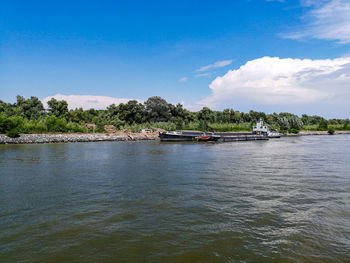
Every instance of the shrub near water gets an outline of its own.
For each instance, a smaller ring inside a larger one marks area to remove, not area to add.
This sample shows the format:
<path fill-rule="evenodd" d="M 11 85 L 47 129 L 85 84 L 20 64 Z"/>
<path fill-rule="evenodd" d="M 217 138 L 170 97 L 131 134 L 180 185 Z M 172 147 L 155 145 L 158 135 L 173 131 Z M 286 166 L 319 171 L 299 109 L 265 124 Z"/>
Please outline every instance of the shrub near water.
<path fill-rule="evenodd" d="M 299 133 L 299 129 L 291 128 L 293 129 L 289 129 L 288 132 L 294 134 L 298 134 Z"/>
<path fill-rule="evenodd" d="M 335 130 L 331 128 L 328 130 L 328 134 L 331 135 L 333 135 L 335 132 Z"/>
<path fill-rule="evenodd" d="M 9 131 L 5 134 L 9 137 L 12 138 L 16 138 L 20 137 L 18 129 L 13 129 Z"/>
<path fill-rule="evenodd" d="M 6 135 L 12 138 L 14 138 L 19 137 L 19 133 L 23 125 L 23 119 L 20 117 L 13 117 L 7 118 L 3 116 L 1 116 L 0 119 L 0 130 L 2 133 L 6 133 Z"/>
<path fill-rule="evenodd" d="M 47 131 L 47 127 L 44 120 L 43 119 L 33 120 L 29 120 L 25 119 L 23 123 L 22 129 L 22 133 L 43 133 Z"/>
<path fill-rule="evenodd" d="M 86 132 L 86 128 L 84 126 L 77 123 L 69 122 L 66 126 L 67 130 L 70 132 L 79 132 L 83 133 Z"/>
<path fill-rule="evenodd" d="M 47 130 L 53 132 L 66 132 L 67 130 L 66 124 L 67 126 L 66 120 L 60 119 L 54 116 L 51 116 L 46 119 L 45 123 L 47 127 Z"/>
<path fill-rule="evenodd" d="M 318 126 L 318 130 L 326 131 L 328 128 L 328 121 L 323 119 L 323 121 L 322 119 Z"/>
<path fill-rule="evenodd" d="M 0 133 L 5 133 L 6 131 L 7 123 L 6 125 L 7 118 L 5 116 L 1 116 L 0 114 Z"/>

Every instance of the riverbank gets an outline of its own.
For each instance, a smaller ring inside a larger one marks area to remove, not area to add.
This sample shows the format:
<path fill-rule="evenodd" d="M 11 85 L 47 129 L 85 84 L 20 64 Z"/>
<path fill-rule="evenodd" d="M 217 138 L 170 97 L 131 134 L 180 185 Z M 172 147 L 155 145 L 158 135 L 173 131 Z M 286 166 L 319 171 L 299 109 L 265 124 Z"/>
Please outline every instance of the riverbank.
<path fill-rule="evenodd" d="M 125 141 L 148 140 L 154 140 L 158 139 L 158 134 L 154 133 L 150 134 L 144 133 L 113 134 L 103 133 L 64 133 L 62 134 L 22 134 L 17 138 L 11 138 L 3 134 L 0 134 L 0 144 L 25 144 L 48 143 L 56 143 L 79 142 L 85 142 L 108 141 Z"/>
<path fill-rule="evenodd" d="M 285 135 L 283 136 L 304 136 L 321 135 L 329 135 L 328 131 L 307 131 L 303 130 L 296 134 L 288 133 Z M 350 134 L 350 131 L 336 131 L 335 130 L 334 135 L 339 135 Z"/>
<path fill-rule="evenodd" d="M 105 133 L 62 133 L 60 134 L 22 134 L 17 138 L 11 138 L 3 134 L 0 134 L 0 144 L 29 144 L 52 143 L 82 142 L 112 141 L 127 141 L 150 140 L 158 140 L 158 133 L 115 133 L 111 134 Z M 287 134 L 282 136 L 301 136 L 324 135 L 328 135 L 328 131 L 300 131 L 299 134 Z M 350 134 L 350 131 L 335 131 L 335 135 Z"/>

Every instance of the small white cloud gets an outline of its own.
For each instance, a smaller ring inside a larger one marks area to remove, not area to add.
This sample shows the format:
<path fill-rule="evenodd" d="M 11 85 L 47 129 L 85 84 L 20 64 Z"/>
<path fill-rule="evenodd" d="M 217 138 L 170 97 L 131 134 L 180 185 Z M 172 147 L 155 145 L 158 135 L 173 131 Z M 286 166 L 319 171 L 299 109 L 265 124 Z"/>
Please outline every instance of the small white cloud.
<path fill-rule="evenodd" d="M 196 70 L 196 72 L 201 72 L 209 70 L 214 68 L 218 68 L 227 66 L 231 64 L 232 62 L 232 60 L 225 60 L 221 61 L 218 61 L 212 64 L 204 66 Z"/>
<path fill-rule="evenodd" d="M 255 105 L 286 105 L 316 103 L 324 102 L 339 103 L 347 103 L 350 99 L 350 57 L 346 57 L 334 59 L 317 60 L 305 59 L 281 59 L 277 57 L 264 57 L 255 60 L 249 61 L 238 69 L 234 70 L 230 70 L 224 75 L 215 79 L 209 86 L 212 92 L 208 97 L 197 103 L 199 105 L 213 107 L 223 107 L 246 104 Z"/>
<path fill-rule="evenodd" d="M 45 108 L 48 108 L 47 103 L 51 98 L 55 98 L 57 100 L 63 100 L 67 101 L 69 109 L 73 109 L 82 107 L 82 108 L 86 110 L 91 108 L 98 109 L 106 109 L 109 105 L 114 104 L 127 103 L 127 102 L 132 99 L 123 98 L 119 98 L 104 96 L 82 95 L 69 95 L 57 94 L 53 96 L 49 96 L 41 100 L 43 103 Z M 141 102 L 143 101 L 139 100 L 137 101 Z"/>
<path fill-rule="evenodd" d="M 350 44 L 350 0 L 332 0 L 327 2 L 319 0 L 303 0 L 301 5 L 313 7 L 306 15 L 305 18 L 307 22 L 302 29 L 286 34 L 282 34 L 282 37 L 293 39 L 305 39 L 310 38 L 330 40 L 334 40 L 342 44 Z"/>
<path fill-rule="evenodd" d="M 330 1 L 331 0 L 300 0 L 301 7 L 302 6 L 309 7 L 313 6 L 317 7 L 321 6 L 326 3 Z"/>
<path fill-rule="evenodd" d="M 205 73 L 199 73 L 194 76 L 196 77 L 209 77 L 215 73 L 217 72 L 207 72 Z"/>
<path fill-rule="evenodd" d="M 181 84 L 182 83 L 187 82 L 188 78 L 186 77 L 184 77 L 178 80 Z"/>

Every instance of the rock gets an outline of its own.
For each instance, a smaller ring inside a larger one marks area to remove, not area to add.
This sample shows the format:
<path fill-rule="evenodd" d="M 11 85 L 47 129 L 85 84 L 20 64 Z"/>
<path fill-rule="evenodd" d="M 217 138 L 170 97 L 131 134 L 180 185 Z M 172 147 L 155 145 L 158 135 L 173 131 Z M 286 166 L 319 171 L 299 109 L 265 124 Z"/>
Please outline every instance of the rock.
<path fill-rule="evenodd" d="M 135 140 L 155 140 L 159 137 L 153 135 L 143 136 L 139 136 L 135 134 L 111 134 L 98 133 L 90 134 L 92 133 L 80 134 L 70 134 L 23 134 L 17 138 L 11 138 L 5 135 L 0 135 L 0 144 L 21 144 L 44 143 L 54 143 L 77 142 L 84 142 L 107 141 L 125 141 L 130 140 L 130 135 Z"/>

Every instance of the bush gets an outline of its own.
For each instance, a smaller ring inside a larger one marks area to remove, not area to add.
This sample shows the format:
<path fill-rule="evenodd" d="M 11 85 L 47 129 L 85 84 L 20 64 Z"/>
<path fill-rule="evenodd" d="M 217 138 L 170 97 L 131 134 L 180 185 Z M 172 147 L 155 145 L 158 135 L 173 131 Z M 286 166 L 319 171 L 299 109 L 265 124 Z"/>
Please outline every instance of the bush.
<path fill-rule="evenodd" d="M 288 130 L 289 133 L 298 134 L 299 132 L 299 130 L 294 128 Z"/>
<path fill-rule="evenodd" d="M 0 133 L 5 133 L 7 129 L 7 118 L 5 116 L 1 116 L 0 114 Z"/>
<path fill-rule="evenodd" d="M 23 119 L 20 117 L 13 117 L 7 118 L 3 116 L 1 116 L 0 119 L 0 132 L 2 133 L 6 133 L 6 134 L 10 133 L 11 136 L 14 133 L 16 133 L 12 131 L 16 131 L 17 133 L 17 135 L 22 128 L 23 124 Z M 10 135 L 9 137 L 11 137 Z"/>
<path fill-rule="evenodd" d="M 208 131 L 209 130 L 209 126 L 207 122 L 208 121 L 202 120 L 200 120 L 199 123 L 198 130 L 204 131 Z"/>
<path fill-rule="evenodd" d="M 47 127 L 46 127 L 44 119 L 41 118 L 37 120 L 30 119 L 32 120 L 25 119 L 21 130 L 22 133 L 42 133 L 47 131 Z"/>
<path fill-rule="evenodd" d="M 54 116 L 51 116 L 46 119 L 45 123 L 49 132 L 66 132 L 67 130 L 66 124 L 67 125 L 65 120 L 60 119 Z"/>
<path fill-rule="evenodd" d="M 9 131 L 5 134 L 9 137 L 12 138 L 16 138 L 20 137 L 18 130 L 19 129 L 13 129 Z"/>
<path fill-rule="evenodd" d="M 287 130 L 281 129 L 279 132 L 283 134 L 287 133 Z"/>
<path fill-rule="evenodd" d="M 328 131 L 329 136 L 330 135 L 333 135 L 335 132 L 336 131 L 332 128 L 331 127 Z"/>
<path fill-rule="evenodd" d="M 322 119 L 318 126 L 318 129 L 324 131 L 328 129 L 328 121 L 323 119 L 323 121 Z"/>
<path fill-rule="evenodd" d="M 67 131 L 72 132 L 79 132 L 83 133 L 86 132 L 86 128 L 84 126 L 77 123 L 71 122 L 69 122 L 66 126 Z"/>
<path fill-rule="evenodd" d="M 180 118 L 177 118 L 175 123 L 176 127 L 177 130 L 181 130 L 182 129 L 184 125 L 184 121 Z"/>

